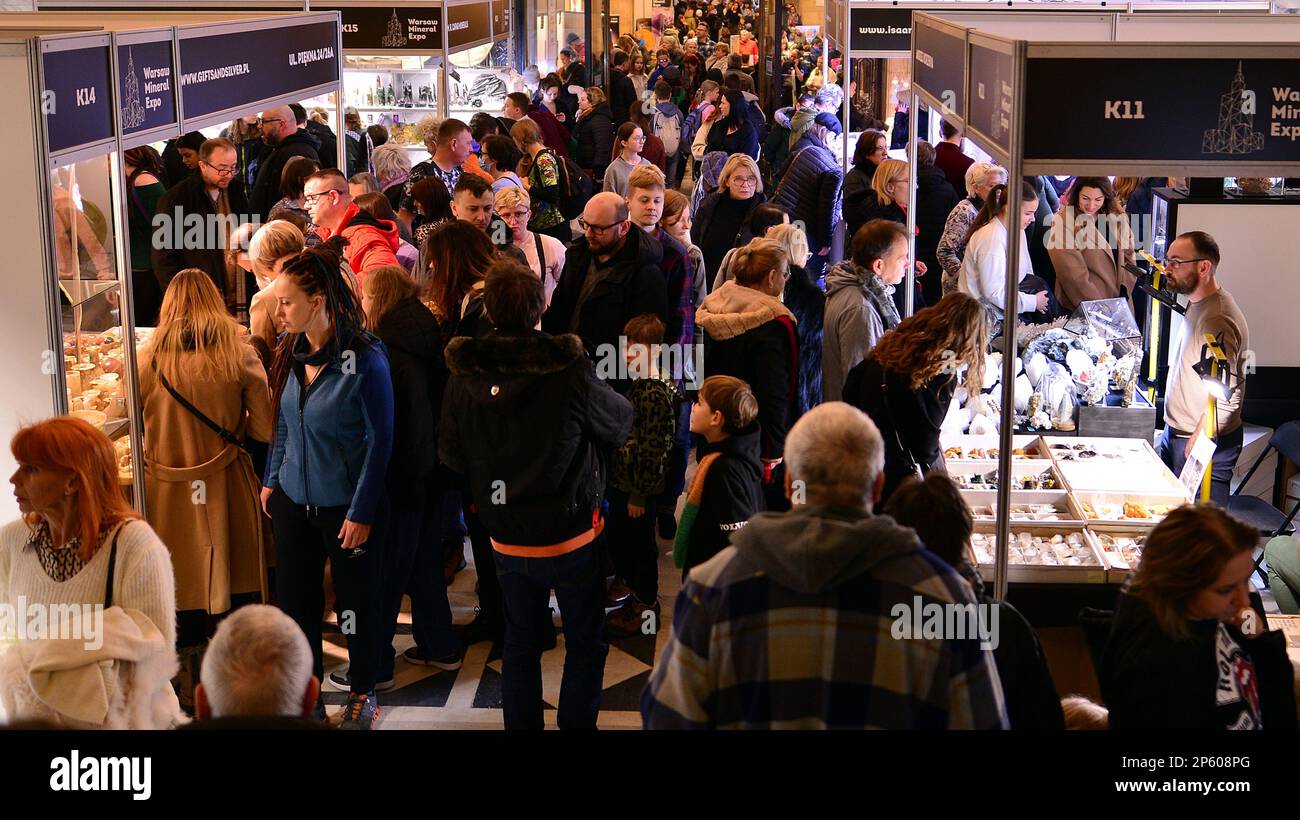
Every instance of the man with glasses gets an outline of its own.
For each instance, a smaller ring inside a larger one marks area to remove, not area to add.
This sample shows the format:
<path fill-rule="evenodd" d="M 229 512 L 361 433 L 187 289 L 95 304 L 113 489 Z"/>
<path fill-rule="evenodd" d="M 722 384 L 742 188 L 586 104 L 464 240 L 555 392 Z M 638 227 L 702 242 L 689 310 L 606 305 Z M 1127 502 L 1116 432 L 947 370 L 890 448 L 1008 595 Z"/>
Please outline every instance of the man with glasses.
<path fill-rule="evenodd" d="M 257 176 L 249 198 L 249 205 L 262 221 L 267 220 L 271 209 L 280 198 L 280 187 L 284 167 L 293 156 L 304 156 L 321 166 L 321 162 L 317 147 L 320 143 L 305 130 L 299 131 L 293 110 L 287 104 L 279 107 L 262 112 L 259 119 L 261 133 L 265 146 L 259 159 Z"/>
<path fill-rule="evenodd" d="M 618 372 L 617 358 L 602 371 L 599 367 L 602 356 L 618 357 L 618 340 L 631 317 L 651 312 L 667 324 L 668 314 L 667 286 L 659 268 L 662 252 L 661 244 L 643 230 L 632 230 L 626 201 L 613 192 L 601 192 L 589 200 L 579 221 L 583 234 L 571 243 L 566 254 L 564 269 L 543 319 L 543 330 L 553 335 L 575 333 L 581 337 L 588 352 L 597 359 L 598 372 Z"/>
<path fill-rule="evenodd" d="M 1216 274 L 1221 254 L 1215 240 L 1203 231 L 1181 233 L 1169 246 L 1164 265 L 1169 289 L 1189 297 L 1189 306 L 1179 334 L 1171 350 L 1164 408 L 1165 427 L 1156 448 L 1164 463 L 1179 475 L 1196 441 L 1205 434 L 1209 392 L 1194 367 L 1199 363 L 1206 333 L 1220 338 L 1233 375 L 1229 397 L 1217 401 L 1215 417 L 1216 445 L 1211 464 L 1211 500 L 1226 508 L 1230 490 L 1230 480 L 1243 443 L 1242 410 L 1244 395 L 1243 367 L 1249 347 L 1249 333 L 1246 320 L 1232 296 L 1217 283 Z"/>
<path fill-rule="evenodd" d="M 169 189 L 158 202 L 151 256 L 154 271 L 164 292 L 173 277 L 182 269 L 197 268 L 208 274 L 225 297 L 228 306 L 233 306 L 236 295 L 236 266 L 228 263 L 226 250 L 230 234 L 239 222 L 253 221 L 238 174 L 237 150 L 233 143 L 223 137 L 204 141 L 199 148 L 197 171 Z"/>
<path fill-rule="evenodd" d="M 358 285 L 364 285 L 365 274 L 384 265 L 400 265 L 395 254 L 401 243 L 397 226 L 393 221 L 378 219 L 363 211 L 354 203 L 345 178 L 338 169 L 325 169 L 312 174 L 304 183 L 304 202 L 323 241 L 340 234 L 349 241 L 342 253 L 356 276 Z"/>

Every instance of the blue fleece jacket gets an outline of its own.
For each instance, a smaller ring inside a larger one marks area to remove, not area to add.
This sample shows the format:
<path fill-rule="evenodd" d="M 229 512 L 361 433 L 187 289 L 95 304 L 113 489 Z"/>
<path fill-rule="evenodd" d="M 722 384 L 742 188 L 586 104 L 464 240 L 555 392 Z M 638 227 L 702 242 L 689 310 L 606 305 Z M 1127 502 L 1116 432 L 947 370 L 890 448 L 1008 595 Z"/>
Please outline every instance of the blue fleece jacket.
<path fill-rule="evenodd" d="M 275 439 L 268 460 L 263 484 L 270 489 L 279 486 L 294 503 L 303 506 L 348 507 L 347 519 L 360 524 L 372 524 L 384 489 L 385 476 L 392 449 L 394 418 L 393 390 L 387 353 L 378 341 L 373 348 L 363 344 L 327 365 L 303 394 L 300 368 L 295 367 L 290 373 L 280 400 Z"/>

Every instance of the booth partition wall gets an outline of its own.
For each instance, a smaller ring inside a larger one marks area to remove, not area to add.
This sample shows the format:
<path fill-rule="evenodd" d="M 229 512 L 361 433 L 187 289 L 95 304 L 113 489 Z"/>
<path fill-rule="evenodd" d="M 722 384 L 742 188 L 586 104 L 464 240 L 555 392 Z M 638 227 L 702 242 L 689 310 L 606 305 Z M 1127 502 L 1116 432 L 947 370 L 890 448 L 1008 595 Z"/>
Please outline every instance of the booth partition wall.
<path fill-rule="evenodd" d="M 236 20 L 233 15 L 74 13 L 6 16 L 0 39 L 4 76 L 13 79 L 0 92 L 14 125 L 8 132 L 2 169 L 10 191 L 2 227 L 10 265 L 3 333 L 8 344 L 0 378 L 7 395 L 0 434 L 7 442 L 21 424 L 68 412 L 102 428 L 115 443 L 120 479 L 137 507 L 144 508 L 143 477 L 139 466 L 142 438 L 135 374 L 137 345 L 148 338 L 150 329 L 137 327 L 133 315 L 133 275 L 153 276 L 149 259 L 132 259 L 127 227 L 130 205 L 121 152 L 227 122 L 285 103 L 336 96 L 340 83 L 340 31 L 337 12 L 284 16 L 252 15 Z M 154 242 L 184 241 L 183 226 L 155 220 Z M 5 447 L 0 466 L 12 472 L 13 464 Z"/>

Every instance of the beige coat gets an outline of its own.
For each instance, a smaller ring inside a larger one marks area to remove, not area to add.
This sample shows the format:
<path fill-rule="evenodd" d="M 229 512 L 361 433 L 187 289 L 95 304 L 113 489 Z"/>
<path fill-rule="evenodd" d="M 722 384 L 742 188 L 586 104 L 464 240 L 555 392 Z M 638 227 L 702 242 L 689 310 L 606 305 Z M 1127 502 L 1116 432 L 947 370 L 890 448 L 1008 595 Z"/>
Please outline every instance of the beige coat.
<path fill-rule="evenodd" d="M 228 444 L 180 404 L 160 383 L 147 349 L 141 355 L 139 381 L 144 420 L 147 508 L 149 521 L 171 553 L 175 572 L 177 610 L 202 610 L 215 614 L 229 610 L 231 594 L 261 592 L 266 601 L 266 569 L 270 546 L 270 527 L 260 507 L 260 482 L 244 449 Z M 245 346 L 239 382 L 196 381 L 188 375 L 172 387 L 224 429 L 266 442 L 272 434 L 270 399 L 264 367 L 251 347 Z"/>
<path fill-rule="evenodd" d="M 1119 297 L 1121 285 L 1127 288 L 1131 308 L 1135 277 L 1122 268 L 1123 263 L 1133 264 L 1134 258 L 1134 237 L 1123 214 L 1119 215 L 1118 244 L 1118 263 L 1112 245 L 1092 223 L 1083 226 L 1067 224 L 1063 212 L 1059 212 L 1047 236 L 1048 253 L 1056 273 L 1055 295 L 1065 311 L 1074 311 L 1082 301 Z"/>

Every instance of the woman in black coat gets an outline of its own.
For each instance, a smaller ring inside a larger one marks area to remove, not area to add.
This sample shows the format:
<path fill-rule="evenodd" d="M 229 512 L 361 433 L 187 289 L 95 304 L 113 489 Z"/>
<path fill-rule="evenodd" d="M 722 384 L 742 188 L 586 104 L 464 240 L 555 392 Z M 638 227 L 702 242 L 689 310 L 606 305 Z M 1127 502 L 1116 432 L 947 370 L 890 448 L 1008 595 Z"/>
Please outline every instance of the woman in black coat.
<path fill-rule="evenodd" d="M 1146 538 L 1139 565 L 1121 594 L 1109 640 L 1103 653 L 1099 677 L 1112 728 L 1155 730 L 1296 730 L 1297 724 L 1294 676 L 1282 631 L 1270 631 L 1261 607 L 1251 592 L 1252 552 L 1259 533 L 1211 504 L 1175 508 Z"/>
<path fill-rule="evenodd" d="M 871 183 L 879 163 L 888 157 L 887 138 L 883 132 L 869 129 L 861 134 L 856 145 L 853 160 L 853 166 L 845 176 L 843 190 L 843 213 L 846 223 L 847 237 L 851 238 L 868 219 L 866 215 L 867 209 L 874 206 L 875 198 Z"/>
<path fill-rule="evenodd" d="M 601 88 L 591 87 L 579 96 L 578 115 L 574 131 L 576 147 L 573 160 L 595 180 L 602 180 L 611 155 L 614 132 L 612 112 Z"/>
<path fill-rule="evenodd" d="M 731 89 L 725 92 L 720 102 L 707 138 L 706 152 L 722 151 L 730 155 L 740 153 L 757 160 L 760 142 L 760 136 L 754 129 L 748 118 L 748 104 L 740 90 Z"/>
<path fill-rule="evenodd" d="M 895 489 L 908 477 L 944 467 L 939 432 L 958 382 L 955 373 L 966 364 L 966 385 L 973 395 L 978 393 L 987 343 L 987 320 L 980 302 L 962 293 L 952 293 L 935 305 L 917 312 L 882 337 L 869 355 L 849 372 L 843 391 L 843 400 L 866 412 L 878 427 L 885 445 L 885 484 L 876 509 L 881 509 Z"/>
<path fill-rule="evenodd" d="M 403 593 L 411 594 L 414 647 L 405 651 L 406 660 L 450 670 L 459 667 L 460 645 L 451 627 L 452 619 L 444 582 L 441 537 L 441 506 L 447 483 L 438 476 L 437 423 L 448 376 L 442 335 L 435 315 L 418 299 L 419 287 L 400 267 L 387 266 L 371 271 L 364 281 L 363 305 L 369 327 L 382 340 L 388 352 L 393 385 L 394 407 L 393 453 L 385 482 L 393 516 L 384 562 L 382 600 L 383 630 L 379 637 L 378 681 L 393 679 L 395 655 L 391 647 Z"/>
<path fill-rule="evenodd" d="M 712 274 L 720 269 L 722 260 L 728 251 L 747 243 L 750 237 L 747 226 L 752 209 L 766 201 L 762 188 L 762 177 L 754 160 L 744 155 L 732 155 L 725 163 L 719 177 L 719 188 L 702 199 L 695 213 L 691 229 L 692 242 L 701 249 L 706 272 Z"/>
<path fill-rule="evenodd" d="M 935 165 L 935 150 L 929 143 L 919 142 L 917 146 L 917 189 L 915 197 L 917 235 L 916 242 L 916 259 L 924 264 L 929 273 L 920 280 L 923 295 L 926 304 L 936 304 L 942 295 L 942 271 L 937 258 L 937 246 L 942 235 L 947 218 L 960 199 L 958 194 L 941 169 Z"/>

